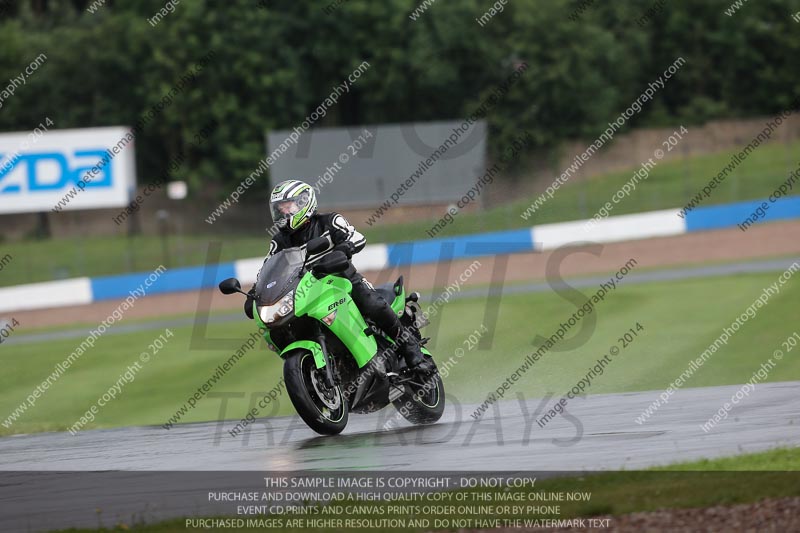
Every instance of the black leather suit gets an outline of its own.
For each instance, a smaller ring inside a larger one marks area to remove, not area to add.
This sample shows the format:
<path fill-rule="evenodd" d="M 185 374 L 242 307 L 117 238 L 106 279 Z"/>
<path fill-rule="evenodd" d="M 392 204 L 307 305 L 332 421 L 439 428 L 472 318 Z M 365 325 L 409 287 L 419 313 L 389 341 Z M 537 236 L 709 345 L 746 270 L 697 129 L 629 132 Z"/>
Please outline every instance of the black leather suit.
<path fill-rule="evenodd" d="M 350 255 L 359 252 L 365 247 L 366 239 L 339 213 L 314 214 L 308 223 L 292 232 L 283 229 L 272 238 L 268 257 L 284 248 L 297 247 L 304 248 L 310 240 L 320 237 L 326 237 L 329 243 L 327 249 L 310 257 L 307 264 L 312 265 L 324 257 L 335 249 L 349 248 Z M 352 298 L 363 315 L 370 318 L 385 332 L 394 339 L 400 339 L 402 326 L 398 317 L 389 304 L 356 269 L 352 264 L 341 275 L 348 278 L 353 285 Z M 252 305 L 249 299 L 245 306 L 245 312 L 251 319 Z"/>

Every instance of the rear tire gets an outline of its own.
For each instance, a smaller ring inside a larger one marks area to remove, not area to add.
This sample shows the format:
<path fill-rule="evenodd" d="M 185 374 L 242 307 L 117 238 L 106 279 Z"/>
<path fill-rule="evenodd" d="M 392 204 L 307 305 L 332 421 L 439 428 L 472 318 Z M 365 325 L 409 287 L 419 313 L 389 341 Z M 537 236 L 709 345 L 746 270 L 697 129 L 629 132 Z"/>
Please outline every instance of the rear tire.
<path fill-rule="evenodd" d="M 437 369 L 434 373 L 422 379 L 414 381 L 422 385 L 414 384 L 407 382 L 402 385 L 407 392 L 392 402 L 394 406 L 406 420 L 416 425 L 431 424 L 439 420 L 444 412 L 445 404 L 445 393 L 443 383 Z"/>
<path fill-rule="evenodd" d="M 288 395 L 296 411 L 308 426 L 317 433 L 324 435 L 337 435 L 346 427 L 348 420 L 348 408 L 339 386 L 329 390 L 324 384 L 324 369 L 317 370 L 313 356 L 309 351 L 300 350 L 292 353 L 286 357 L 284 364 L 284 378 Z"/>

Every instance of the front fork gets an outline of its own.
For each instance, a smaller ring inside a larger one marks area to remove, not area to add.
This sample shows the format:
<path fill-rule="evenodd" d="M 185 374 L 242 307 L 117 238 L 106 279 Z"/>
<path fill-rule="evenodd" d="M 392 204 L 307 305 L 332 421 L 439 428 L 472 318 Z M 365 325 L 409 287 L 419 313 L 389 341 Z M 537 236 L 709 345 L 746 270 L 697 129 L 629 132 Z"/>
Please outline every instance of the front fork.
<path fill-rule="evenodd" d="M 334 388 L 335 384 L 333 376 L 332 361 L 328 354 L 324 332 L 317 321 L 315 323 L 316 337 L 321 349 L 325 363 L 325 384 L 330 388 Z"/>

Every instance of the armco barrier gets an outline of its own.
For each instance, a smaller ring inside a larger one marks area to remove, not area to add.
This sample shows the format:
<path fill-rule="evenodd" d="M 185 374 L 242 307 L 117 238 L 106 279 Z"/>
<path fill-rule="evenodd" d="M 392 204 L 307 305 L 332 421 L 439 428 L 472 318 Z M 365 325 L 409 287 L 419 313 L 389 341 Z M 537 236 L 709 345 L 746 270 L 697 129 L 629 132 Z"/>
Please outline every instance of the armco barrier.
<path fill-rule="evenodd" d="M 516 230 L 460 236 L 405 243 L 369 245 L 354 257 L 355 266 L 361 271 L 372 271 L 392 267 L 484 256 L 550 250 L 564 245 L 591 242 L 613 242 L 676 235 L 692 232 L 733 227 L 747 219 L 765 201 L 770 207 L 757 223 L 800 218 L 800 196 L 792 196 L 771 203 L 769 199 L 697 208 L 686 214 L 685 219 L 678 216 L 679 208 L 611 217 L 592 224 L 585 220 L 551 224 Z M 140 285 L 147 272 L 105 277 L 73 279 L 0 288 L 0 312 L 78 305 L 104 300 L 123 298 Z M 147 291 L 148 295 L 216 287 L 219 280 L 236 275 L 244 285 L 253 283 L 264 258 L 253 258 L 215 265 L 216 268 L 195 267 L 168 269 Z"/>

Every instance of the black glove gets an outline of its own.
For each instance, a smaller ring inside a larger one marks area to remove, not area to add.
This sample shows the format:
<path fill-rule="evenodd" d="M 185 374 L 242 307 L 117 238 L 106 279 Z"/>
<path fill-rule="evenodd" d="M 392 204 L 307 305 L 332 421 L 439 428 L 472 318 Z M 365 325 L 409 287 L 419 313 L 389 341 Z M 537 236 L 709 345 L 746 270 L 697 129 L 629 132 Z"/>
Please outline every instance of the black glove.
<path fill-rule="evenodd" d="M 336 245 L 333 249 L 335 250 L 342 251 L 346 255 L 348 259 L 351 259 L 355 251 L 355 246 L 352 242 L 348 240 L 349 241 L 344 241 Z"/>
<path fill-rule="evenodd" d="M 244 311 L 246 315 L 250 320 L 254 319 L 253 310 L 253 305 L 255 293 L 255 285 L 248 291 L 248 295 L 245 302 L 244 307 Z"/>

